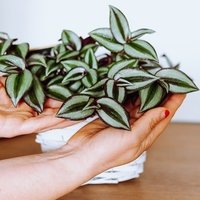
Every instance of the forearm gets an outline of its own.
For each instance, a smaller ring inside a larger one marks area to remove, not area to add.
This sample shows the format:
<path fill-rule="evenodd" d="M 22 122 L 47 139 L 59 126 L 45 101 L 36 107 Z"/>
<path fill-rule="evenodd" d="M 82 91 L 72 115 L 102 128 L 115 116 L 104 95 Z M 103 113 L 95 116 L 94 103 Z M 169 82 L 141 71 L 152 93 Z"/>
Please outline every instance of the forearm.
<path fill-rule="evenodd" d="M 28 200 L 26 199 L 33 200 L 54 200 L 58 198 L 71 191 L 85 182 L 94 176 L 97 172 L 91 163 L 86 164 L 79 160 L 75 153 L 68 151 L 62 151 L 64 150 L 50 153 L 22 157 L 0 161 L 0 199 L 13 200 Z"/>

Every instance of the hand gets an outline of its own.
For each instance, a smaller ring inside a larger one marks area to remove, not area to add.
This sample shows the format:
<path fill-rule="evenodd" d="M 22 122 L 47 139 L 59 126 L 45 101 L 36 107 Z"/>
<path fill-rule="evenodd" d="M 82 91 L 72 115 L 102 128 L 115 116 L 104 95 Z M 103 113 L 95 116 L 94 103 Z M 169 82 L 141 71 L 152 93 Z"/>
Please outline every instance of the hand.
<path fill-rule="evenodd" d="M 127 163 L 135 159 L 142 153 L 149 148 L 160 134 L 162 133 L 169 123 L 171 119 L 183 101 L 186 95 L 178 94 L 174 94 L 168 98 L 168 100 L 164 103 L 162 107 L 155 108 L 150 110 L 143 114 L 138 114 L 138 106 L 133 106 L 129 105 L 129 111 L 131 108 L 131 124 L 132 130 L 130 131 L 116 129 L 109 127 L 99 120 L 96 120 L 84 127 L 73 136 L 68 143 L 63 149 L 74 152 L 77 158 L 83 165 L 90 166 L 94 166 L 91 171 L 95 169 L 94 175 L 99 173 L 107 169 L 120 165 Z"/>
<path fill-rule="evenodd" d="M 55 100 L 49 99 L 46 100 L 44 111 L 40 114 L 39 115 L 30 107 L 24 102 L 20 101 L 16 108 L 13 105 L 9 97 L 7 96 L 4 85 L 5 85 L 5 79 L 4 77 L 0 77 L 0 137 L 4 137 L 8 138 L 12 137 L 26 134 L 42 132 L 50 129 L 66 127 L 71 125 L 77 123 L 77 122 L 59 118 L 55 117 L 56 112 L 57 113 L 58 109 L 61 105 L 61 102 Z"/>

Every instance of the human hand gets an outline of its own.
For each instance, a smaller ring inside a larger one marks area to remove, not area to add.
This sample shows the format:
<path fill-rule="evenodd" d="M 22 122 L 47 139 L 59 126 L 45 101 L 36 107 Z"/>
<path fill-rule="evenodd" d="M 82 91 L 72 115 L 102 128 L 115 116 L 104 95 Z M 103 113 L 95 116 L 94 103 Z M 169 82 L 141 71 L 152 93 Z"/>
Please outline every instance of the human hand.
<path fill-rule="evenodd" d="M 4 77 L 0 77 L 0 137 L 4 137 L 9 138 L 16 136 L 27 134 L 42 132 L 48 130 L 58 128 L 66 127 L 71 125 L 77 123 L 76 121 L 72 121 L 55 117 L 56 114 L 58 110 L 62 103 L 62 102 L 57 101 L 52 99 L 47 99 L 47 100 L 44 107 L 44 111 L 40 114 L 39 114 L 30 107 L 24 102 L 22 100 L 15 108 L 13 105 L 5 90 L 5 79 Z"/>
<path fill-rule="evenodd" d="M 94 166 L 91 170 L 94 175 L 113 167 L 127 163 L 135 159 L 142 153 L 149 148 L 160 134 L 162 133 L 169 123 L 176 111 L 182 103 L 186 95 L 178 94 L 174 94 L 169 97 L 162 107 L 155 108 L 150 110 L 143 114 L 138 114 L 138 105 L 133 106 L 129 105 L 129 111 L 131 108 L 131 131 L 116 129 L 109 127 L 99 120 L 96 120 L 84 127 L 73 136 L 68 143 L 63 149 L 67 151 L 72 151 L 75 156 L 80 162 L 80 164 L 87 166 Z"/>

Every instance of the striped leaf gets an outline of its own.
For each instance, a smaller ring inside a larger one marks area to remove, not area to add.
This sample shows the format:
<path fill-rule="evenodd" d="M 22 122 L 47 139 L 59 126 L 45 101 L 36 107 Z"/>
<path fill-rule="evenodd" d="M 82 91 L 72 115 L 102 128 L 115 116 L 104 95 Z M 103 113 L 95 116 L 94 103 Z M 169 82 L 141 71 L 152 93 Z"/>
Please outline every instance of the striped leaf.
<path fill-rule="evenodd" d="M 90 98 L 86 105 L 83 109 L 83 111 L 93 109 L 99 108 L 94 104 L 96 103 L 94 98 Z"/>
<path fill-rule="evenodd" d="M 129 118 L 127 111 L 122 107 L 119 103 L 112 99 L 107 97 L 103 97 L 99 99 L 98 98 L 97 103 L 100 107 L 100 108 L 96 110 L 97 113 L 102 120 L 109 125 L 116 128 L 120 128 L 128 130 L 130 130 L 130 125 L 128 120 Z"/>
<path fill-rule="evenodd" d="M 107 81 L 106 84 L 106 90 L 105 88 L 106 94 L 107 96 L 114 99 L 120 103 L 122 103 L 123 102 L 125 98 L 126 92 L 124 87 L 121 87 L 117 86 L 116 82 L 114 81 L 116 80 L 111 79 Z"/>
<path fill-rule="evenodd" d="M 82 48 L 80 52 L 80 56 L 84 57 L 85 53 L 89 50 L 87 49 L 92 49 L 94 53 L 97 49 L 98 47 L 98 45 L 97 44 L 88 44 L 86 45 Z"/>
<path fill-rule="evenodd" d="M 83 110 L 88 103 L 90 99 L 90 96 L 86 95 L 75 95 L 70 97 L 66 100 L 66 101 L 61 107 L 57 114 L 58 117 L 74 120 L 79 120 L 84 119 L 91 116 L 94 112 L 96 110 L 92 108 L 90 109 Z"/>
<path fill-rule="evenodd" d="M 0 41 L 3 40 L 9 39 L 10 38 L 8 34 L 4 32 L 0 32 Z"/>
<path fill-rule="evenodd" d="M 64 60 L 73 58 L 78 56 L 79 55 L 79 51 L 73 51 L 67 50 L 69 51 L 65 51 L 58 54 L 56 58 L 56 62 L 58 63 Z"/>
<path fill-rule="evenodd" d="M 140 69 L 123 69 L 115 75 L 114 79 L 117 80 L 118 80 L 118 86 L 126 87 L 127 90 L 137 91 L 141 89 L 146 87 L 159 79 L 159 78 L 148 73 Z M 125 79 L 127 81 L 128 81 L 127 83 L 123 81 L 121 81 Z"/>
<path fill-rule="evenodd" d="M 123 45 L 119 44 L 114 38 L 112 34 L 110 29 L 108 28 L 100 28 L 98 29 L 97 29 L 89 33 L 90 36 L 96 41 L 107 49 L 113 52 L 119 52 L 123 50 Z"/>
<path fill-rule="evenodd" d="M 155 33 L 155 31 L 151 29 L 142 28 L 144 29 L 139 29 L 131 33 L 131 36 L 132 40 L 135 40 L 141 37 L 146 34 L 150 34 Z"/>
<path fill-rule="evenodd" d="M 79 90 L 82 85 L 82 82 L 80 81 L 77 81 L 73 82 L 69 85 L 68 86 L 71 91 L 76 92 Z"/>
<path fill-rule="evenodd" d="M 90 66 L 89 65 L 82 61 L 76 60 L 64 60 L 66 61 L 62 61 L 61 63 L 66 70 L 67 68 L 67 71 L 71 70 L 73 68 L 78 67 L 82 67 L 86 69 L 88 72 L 90 68 Z"/>
<path fill-rule="evenodd" d="M 199 90 L 198 89 L 198 88 L 191 79 L 186 74 L 179 70 L 170 68 L 165 68 L 167 69 L 162 69 L 156 73 L 156 77 L 157 76 L 161 78 L 167 83 L 169 84 L 169 91 L 175 93 L 187 93 L 195 91 Z"/>
<path fill-rule="evenodd" d="M 81 93 L 84 94 L 99 98 L 100 97 L 105 96 L 105 90 L 104 90 L 106 82 L 107 82 L 108 78 L 105 78 L 101 80 L 96 83 L 96 84 L 89 88 L 84 89 Z"/>
<path fill-rule="evenodd" d="M 90 69 L 86 72 L 88 73 L 83 77 L 82 82 L 84 86 L 88 88 L 92 86 L 96 83 L 97 83 L 98 79 L 98 75 L 96 70 L 94 69 Z"/>
<path fill-rule="evenodd" d="M 11 45 L 12 45 L 13 41 L 15 41 L 15 39 L 8 39 L 6 40 L 1 43 L 0 44 L 0 55 L 4 55 Z"/>
<path fill-rule="evenodd" d="M 7 65 L 14 68 L 17 67 L 15 68 L 19 68 L 23 70 L 25 69 L 25 62 L 23 61 L 24 60 L 16 56 L 12 55 L 2 55 L 4 56 L 0 56 L 0 63 Z"/>
<path fill-rule="evenodd" d="M 130 60 L 125 60 L 119 61 L 113 64 L 110 68 L 108 72 L 108 75 L 107 76 L 112 79 L 113 77 L 114 79 L 115 74 L 119 72 L 121 70 L 128 67 L 136 67 L 138 62 L 137 60 L 133 59 L 128 59 Z"/>
<path fill-rule="evenodd" d="M 100 79 L 103 77 L 107 76 L 107 74 L 109 69 L 106 65 L 106 67 L 101 67 L 97 69 L 98 75 Z"/>
<path fill-rule="evenodd" d="M 47 67 L 46 60 L 44 56 L 40 54 L 35 54 L 31 56 L 28 60 L 28 65 L 32 66 L 33 65 L 37 65 L 42 66 L 46 68 Z"/>
<path fill-rule="evenodd" d="M 64 44 L 59 44 L 55 46 L 51 49 L 50 55 L 51 53 L 51 56 L 54 56 L 52 57 L 56 56 L 61 53 L 66 52 L 66 48 Z"/>
<path fill-rule="evenodd" d="M 64 44 L 71 47 L 74 50 L 79 51 L 81 48 L 81 41 L 78 35 L 72 31 L 68 30 L 63 30 L 61 37 L 62 39 L 63 44 Z"/>
<path fill-rule="evenodd" d="M 140 111 L 143 112 L 147 110 L 155 107 L 161 103 L 165 97 L 167 93 L 166 92 L 166 91 L 161 85 L 157 83 L 154 83 L 148 87 L 141 90 L 139 92 L 140 99 L 141 103 L 140 107 Z"/>
<path fill-rule="evenodd" d="M 6 81 L 6 90 L 12 101 L 14 105 L 14 106 L 18 106 L 17 105 L 20 100 L 30 88 L 32 84 L 33 76 L 32 78 L 32 73 L 28 70 L 24 70 L 23 73 L 17 74 L 13 74 L 9 75 Z"/>
<path fill-rule="evenodd" d="M 81 67 L 76 67 L 72 69 L 71 69 L 64 78 L 62 82 L 62 84 L 67 84 L 71 81 L 76 81 L 81 79 L 85 76 L 86 72 L 85 68 Z"/>
<path fill-rule="evenodd" d="M 47 63 L 45 70 L 45 76 L 48 76 L 52 73 L 56 71 L 60 68 L 60 65 L 55 62 L 55 60 L 49 60 Z"/>
<path fill-rule="evenodd" d="M 36 76 L 33 76 L 33 81 L 32 86 L 29 91 L 24 97 L 25 102 L 31 107 L 35 110 L 40 113 L 42 112 L 44 108 L 45 96 L 44 91 L 42 85 Z"/>
<path fill-rule="evenodd" d="M 122 12 L 118 9 L 116 7 L 110 6 L 110 26 L 112 33 L 114 37 L 118 42 L 122 44 L 127 43 L 125 42 L 129 39 L 131 32 L 130 34 L 130 30 L 128 22 L 126 18 Z"/>
<path fill-rule="evenodd" d="M 0 72 L 7 73 L 7 74 L 14 73 L 18 73 L 18 69 L 17 71 L 16 67 L 7 65 L 8 64 L 1 64 L 0 62 Z"/>
<path fill-rule="evenodd" d="M 59 75 L 54 77 L 48 82 L 47 86 L 54 85 L 56 85 L 62 83 L 63 77 L 62 75 Z"/>
<path fill-rule="evenodd" d="M 85 63 L 87 63 L 91 68 L 96 69 L 98 68 L 97 60 L 93 50 L 92 49 L 88 49 L 85 55 L 84 59 Z"/>
<path fill-rule="evenodd" d="M 157 54 L 155 50 L 152 45 L 147 42 L 143 40 L 136 40 L 124 45 L 124 50 L 130 57 L 135 58 L 143 59 L 158 60 Z"/>
<path fill-rule="evenodd" d="M 29 44 L 27 43 L 20 43 L 22 44 L 14 45 L 13 46 L 15 55 L 21 57 L 21 58 L 25 59 L 28 53 L 29 49 Z"/>
<path fill-rule="evenodd" d="M 72 92 L 70 90 L 63 86 L 58 84 L 53 84 L 49 86 L 48 86 L 45 92 L 46 92 L 46 95 L 51 98 L 62 101 L 66 100 L 66 99 L 72 95 Z"/>

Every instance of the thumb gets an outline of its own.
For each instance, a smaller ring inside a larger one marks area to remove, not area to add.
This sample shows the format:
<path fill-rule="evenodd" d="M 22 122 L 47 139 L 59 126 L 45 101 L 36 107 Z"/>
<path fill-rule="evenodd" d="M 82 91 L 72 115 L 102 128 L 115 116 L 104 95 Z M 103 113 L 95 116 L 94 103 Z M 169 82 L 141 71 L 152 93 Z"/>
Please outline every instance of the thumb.
<path fill-rule="evenodd" d="M 166 108 L 162 107 L 158 107 L 150 110 L 146 112 L 136 121 L 134 123 L 132 126 L 132 131 L 134 132 L 134 136 L 140 141 L 143 141 L 151 132 L 159 122 L 166 118 L 167 118 L 170 113 Z"/>

